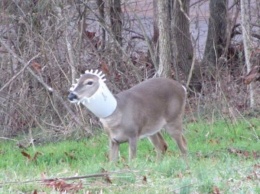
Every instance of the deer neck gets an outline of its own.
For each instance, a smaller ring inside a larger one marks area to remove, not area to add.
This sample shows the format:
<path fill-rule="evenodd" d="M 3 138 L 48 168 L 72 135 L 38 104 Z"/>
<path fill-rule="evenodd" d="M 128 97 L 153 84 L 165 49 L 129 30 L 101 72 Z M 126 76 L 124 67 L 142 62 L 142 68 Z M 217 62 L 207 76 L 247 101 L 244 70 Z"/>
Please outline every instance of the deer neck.
<path fill-rule="evenodd" d="M 110 91 L 104 82 L 102 80 L 98 83 L 100 83 L 100 85 L 98 89 L 91 97 L 87 98 L 82 98 L 84 99 L 80 102 L 94 114 L 98 117 L 100 118 L 104 118 L 109 116 L 113 114 L 113 113 L 117 107 L 117 101 L 113 94 Z"/>

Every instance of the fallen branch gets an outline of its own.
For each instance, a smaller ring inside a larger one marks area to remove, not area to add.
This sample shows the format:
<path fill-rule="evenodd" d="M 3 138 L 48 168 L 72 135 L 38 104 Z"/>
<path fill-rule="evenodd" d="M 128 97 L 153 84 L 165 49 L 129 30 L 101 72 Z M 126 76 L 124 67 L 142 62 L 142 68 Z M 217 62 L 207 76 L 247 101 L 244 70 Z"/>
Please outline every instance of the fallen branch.
<path fill-rule="evenodd" d="M 94 178 L 105 177 L 109 175 L 110 174 L 112 173 L 110 172 L 111 173 L 107 172 L 105 173 L 100 173 L 87 175 L 81 176 L 66 177 L 60 178 L 55 178 L 43 179 L 40 181 L 45 182 L 58 180 L 62 179 L 60 180 L 74 180 L 81 179 Z"/>
<path fill-rule="evenodd" d="M 124 171 L 120 172 L 108 172 L 92 174 L 88 175 L 80 176 L 64 177 L 58 178 L 48 178 L 32 180 L 22 181 L 5 182 L 0 182 L 0 186 L 2 186 L 12 184 L 21 184 L 37 182 L 42 182 L 42 183 L 54 181 L 58 180 L 62 180 L 66 181 L 71 180 L 85 179 L 92 178 L 101 178 L 99 177 L 105 178 L 109 176 L 107 175 L 116 174 L 129 173 L 129 171 Z"/>

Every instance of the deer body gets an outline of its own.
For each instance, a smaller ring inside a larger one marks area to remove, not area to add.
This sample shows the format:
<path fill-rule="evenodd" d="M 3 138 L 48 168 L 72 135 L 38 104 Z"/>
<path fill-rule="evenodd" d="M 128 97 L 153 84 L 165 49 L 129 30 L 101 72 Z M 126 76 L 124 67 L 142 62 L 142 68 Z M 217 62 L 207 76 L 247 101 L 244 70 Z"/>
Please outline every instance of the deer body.
<path fill-rule="evenodd" d="M 129 142 L 129 159 L 136 158 L 137 142 L 139 138 L 148 137 L 154 145 L 159 156 L 165 152 L 167 148 L 167 145 L 160 132 L 163 127 L 175 140 L 182 153 L 186 154 L 186 141 L 183 135 L 182 121 L 186 95 L 186 91 L 184 87 L 176 81 L 164 78 L 152 78 L 140 83 L 128 90 L 121 92 L 115 96 L 117 106 L 111 115 L 100 119 L 101 122 L 104 128 L 109 135 L 110 139 L 110 160 L 116 160 L 119 152 L 119 145 L 125 142 Z M 72 100 L 72 96 L 78 98 L 81 91 L 78 87 L 79 85 L 69 94 L 69 99 Z M 84 91 L 86 95 L 89 91 Z"/>

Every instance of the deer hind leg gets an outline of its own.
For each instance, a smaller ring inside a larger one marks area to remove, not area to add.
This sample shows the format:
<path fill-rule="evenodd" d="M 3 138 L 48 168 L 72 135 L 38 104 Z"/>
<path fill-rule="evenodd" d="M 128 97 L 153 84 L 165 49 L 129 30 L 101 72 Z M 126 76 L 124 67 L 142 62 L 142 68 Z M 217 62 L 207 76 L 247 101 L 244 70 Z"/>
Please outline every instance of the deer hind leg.
<path fill-rule="evenodd" d="M 161 157 L 166 151 L 168 147 L 167 144 L 162 136 L 160 132 L 157 133 L 151 136 L 149 136 L 150 141 L 152 142 L 156 150 L 157 155 L 157 159 L 160 159 Z"/>
<path fill-rule="evenodd" d="M 186 155 L 187 151 L 187 143 L 185 137 L 183 135 L 183 131 L 182 122 L 180 121 L 175 122 L 177 121 L 169 123 L 165 126 L 165 127 L 167 131 L 176 142 L 179 148 L 182 153 L 182 154 Z"/>

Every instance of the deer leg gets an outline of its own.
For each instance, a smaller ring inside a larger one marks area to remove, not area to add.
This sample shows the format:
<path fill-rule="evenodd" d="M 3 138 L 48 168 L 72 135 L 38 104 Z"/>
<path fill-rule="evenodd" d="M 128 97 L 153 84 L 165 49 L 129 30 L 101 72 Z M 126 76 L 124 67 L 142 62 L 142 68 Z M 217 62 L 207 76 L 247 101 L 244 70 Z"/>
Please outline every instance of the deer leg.
<path fill-rule="evenodd" d="M 130 137 L 129 140 L 129 160 L 131 160 L 135 158 L 136 157 L 137 147 L 137 138 L 136 136 L 134 137 Z"/>
<path fill-rule="evenodd" d="M 153 144 L 156 150 L 157 155 L 157 159 L 160 159 L 162 155 L 163 154 L 165 153 L 168 147 L 167 144 L 163 138 L 160 132 L 157 133 L 149 137 L 150 140 Z"/>
<path fill-rule="evenodd" d="M 110 140 L 110 155 L 109 157 L 110 161 L 116 161 L 118 159 L 119 151 L 119 143 L 112 140 Z"/>
<path fill-rule="evenodd" d="M 178 122 L 169 123 L 167 124 L 165 128 L 166 128 L 167 132 L 171 135 L 173 139 L 175 139 L 176 142 L 179 148 L 182 153 L 182 154 L 186 155 L 187 151 L 187 144 L 186 140 L 183 135 L 183 133 L 182 122 L 180 122 L 176 121 Z"/>

